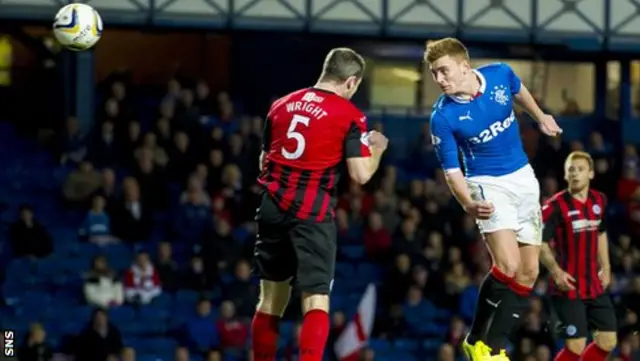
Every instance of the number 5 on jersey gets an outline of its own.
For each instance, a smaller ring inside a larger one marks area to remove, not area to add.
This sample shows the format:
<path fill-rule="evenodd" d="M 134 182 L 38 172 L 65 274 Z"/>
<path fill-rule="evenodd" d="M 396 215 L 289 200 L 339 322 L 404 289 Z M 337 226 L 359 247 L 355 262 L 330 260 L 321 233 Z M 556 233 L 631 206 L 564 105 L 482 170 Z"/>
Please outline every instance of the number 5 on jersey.
<path fill-rule="evenodd" d="M 296 142 L 296 146 L 294 151 L 292 152 L 287 151 L 283 146 L 281 149 L 281 153 L 285 159 L 292 160 L 298 159 L 303 155 L 306 145 L 306 141 L 304 137 L 300 132 L 296 131 L 298 124 L 301 124 L 307 127 L 309 126 L 310 118 L 305 116 L 298 115 L 294 115 L 290 123 L 289 127 L 287 131 L 287 139 L 294 139 Z"/>

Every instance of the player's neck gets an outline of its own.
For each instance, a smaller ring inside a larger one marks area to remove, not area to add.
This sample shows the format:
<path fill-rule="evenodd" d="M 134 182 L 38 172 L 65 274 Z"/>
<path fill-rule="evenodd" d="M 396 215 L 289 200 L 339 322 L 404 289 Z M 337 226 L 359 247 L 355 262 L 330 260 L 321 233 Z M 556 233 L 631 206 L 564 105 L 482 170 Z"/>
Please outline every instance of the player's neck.
<path fill-rule="evenodd" d="M 587 197 L 588 199 L 589 188 L 590 187 L 586 187 L 580 190 L 575 190 L 575 191 L 569 188 L 568 190 L 572 197 L 582 202 L 586 201 Z"/>
<path fill-rule="evenodd" d="M 313 87 L 313 88 L 326 91 L 329 92 L 339 94 L 339 91 L 336 85 L 332 83 L 328 82 L 318 81 Z"/>
<path fill-rule="evenodd" d="M 481 86 L 482 86 L 481 81 L 477 75 L 473 70 L 467 77 L 467 78 L 461 92 L 457 94 L 457 96 L 468 99 L 472 99 L 477 97 L 480 92 Z"/>

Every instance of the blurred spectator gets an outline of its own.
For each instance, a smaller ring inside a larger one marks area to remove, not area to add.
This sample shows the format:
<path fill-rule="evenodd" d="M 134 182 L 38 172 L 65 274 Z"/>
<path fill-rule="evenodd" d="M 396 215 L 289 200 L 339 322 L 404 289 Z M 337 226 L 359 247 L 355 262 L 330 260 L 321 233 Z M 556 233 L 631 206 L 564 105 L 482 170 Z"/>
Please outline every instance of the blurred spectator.
<path fill-rule="evenodd" d="M 124 300 L 124 295 L 123 284 L 117 276 L 115 272 L 110 269 L 106 257 L 102 256 L 98 256 L 93 259 L 91 270 L 85 275 L 84 288 L 84 294 L 86 301 L 89 305 L 101 308 L 106 308 L 121 305 Z"/>
<path fill-rule="evenodd" d="M 118 192 L 119 190 L 117 184 L 116 175 L 113 169 L 109 168 L 102 169 L 102 182 L 97 194 L 101 196 L 105 199 L 107 212 L 108 213 L 111 211 L 119 195 Z"/>
<path fill-rule="evenodd" d="M 124 134 L 122 143 L 123 143 L 119 150 L 120 151 L 119 155 L 124 165 L 130 169 L 133 165 L 135 160 L 136 152 L 137 148 L 142 144 L 141 131 L 141 126 L 139 122 L 135 121 L 132 121 L 127 124 L 126 132 Z"/>
<path fill-rule="evenodd" d="M 198 353 L 203 353 L 219 345 L 219 340 L 218 329 L 216 328 L 214 315 L 211 309 L 211 304 L 207 299 L 202 299 L 197 303 L 195 315 L 185 324 L 185 333 L 186 341 L 192 351 Z"/>
<path fill-rule="evenodd" d="M 19 361 L 49 361 L 52 359 L 53 355 L 51 346 L 46 342 L 46 332 L 44 328 L 41 324 L 35 323 L 29 327 L 29 331 L 20 347 L 17 351 L 17 357 Z"/>
<path fill-rule="evenodd" d="M 456 357 L 455 356 L 455 351 L 454 347 L 450 344 L 445 343 L 439 348 L 437 357 L 437 361 L 455 361 Z"/>
<path fill-rule="evenodd" d="M 178 347 L 175 351 L 174 357 L 174 361 L 190 361 L 190 353 L 188 348 L 184 347 Z"/>
<path fill-rule="evenodd" d="M 113 221 L 114 229 L 114 234 L 119 238 L 131 242 L 147 240 L 150 236 L 151 218 L 151 210 L 147 208 L 140 195 L 140 188 L 135 178 L 125 178 L 123 181 L 123 196 L 114 207 L 114 217 Z"/>
<path fill-rule="evenodd" d="M 453 316 L 450 322 L 449 329 L 446 336 L 446 342 L 454 346 L 460 346 L 460 342 L 465 338 L 468 331 L 464 322 L 461 318 Z"/>
<path fill-rule="evenodd" d="M 109 357 L 115 357 L 116 361 L 122 350 L 123 346 L 122 338 L 119 330 L 113 325 L 109 321 L 107 313 L 104 310 L 98 309 L 93 314 L 91 320 L 88 325 L 78 337 L 75 355 L 75 361 L 90 361 L 105 360 Z"/>
<path fill-rule="evenodd" d="M 381 260 L 385 259 L 392 244 L 391 238 L 391 234 L 384 228 L 382 216 L 376 212 L 369 213 L 368 223 L 363 236 L 363 242 L 367 255 L 372 259 L 377 260 Z"/>
<path fill-rule="evenodd" d="M 63 195 L 70 205 L 74 206 L 87 204 L 86 203 L 95 192 L 99 190 L 102 182 L 101 176 L 93 167 L 92 163 L 86 161 L 82 161 L 79 166 L 78 169 L 70 173 L 63 186 Z"/>
<path fill-rule="evenodd" d="M 33 257 L 42 258 L 48 256 L 53 250 L 53 244 L 51 236 L 47 230 L 36 220 L 32 209 L 26 205 L 20 206 L 19 216 L 19 220 L 12 224 L 9 233 L 12 246 L 13 255 L 17 257 Z"/>
<path fill-rule="evenodd" d="M 249 326 L 240 320 L 236 315 L 235 305 L 230 301 L 223 301 L 220 307 L 220 317 L 217 323 L 217 327 L 220 337 L 220 345 L 226 350 L 241 353 L 246 346 L 249 334 Z"/>
<path fill-rule="evenodd" d="M 230 285 L 225 290 L 225 297 L 234 303 L 237 316 L 241 318 L 251 318 L 255 311 L 255 306 L 258 300 L 259 291 L 257 285 L 252 282 L 251 275 L 251 267 L 248 261 L 242 260 L 236 263 L 234 274 L 234 279 Z"/>
<path fill-rule="evenodd" d="M 460 294 L 471 282 L 469 275 L 462 262 L 457 262 L 451 266 L 451 268 L 445 275 L 445 285 L 447 293 L 452 294 Z"/>
<path fill-rule="evenodd" d="M 147 205 L 153 210 L 160 210 L 165 209 L 169 204 L 167 195 L 168 187 L 164 170 L 154 163 L 153 155 L 152 151 L 142 148 L 138 154 L 137 161 L 133 171 L 133 174 L 139 185 L 143 204 Z"/>
<path fill-rule="evenodd" d="M 413 283 L 411 269 L 411 258 L 406 254 L 403 253 L 396 256 L 395 263 L 388 275 L 383 285 L 384 295 L 384 299 L 386 299 L 388 305 L 397 304 L 401 302 L 405 297 L 412 283 Z"/>
<path fill-rule="evenodd" d="M 160 278 L 158 272 L 150 261 L 149 256 L 146 252 L 140 252 L 136 255 L 134 264 L 125 272 L 124 279 L 124 283 L 125 297 L 127 302 L 139 304 L 148 304 L 156 297 L 162 293 Z"/>
<path fill-rule="evenodd" d="M 84 137 L 79 128 L 78 120 L 74 117 L 67 119 L 65 132 L 61 137 L 58 151 L 59 155 L 60 163 L 64 165 L 68 163 L 74 164 L 78 164 L 84 160 L 87 154 L 87 149 Z"/>
<path fill-rule="evenodd" d="M 157 137 L 157 143 L 159 147 L 166 151 L 169 149 L 172 144 L 172 132 L 170 120 L 166 117 L 162 117 L 156 122 L 155 133 Z"/>
<path fill-rule="evenodd" d="M 178 281 L 178 265 L 173 258 L 173 251 L 171 243 L 167 242 L 162 242 L 158 245 L 157 258 L 155 264 L 155 266 L 158 272 L 163 289 L 169 292 L 171 292 L 177 289 Z"/>
<path fill-rule="evenodd" d="M 231 232 L 231 228 L 228 222 L 222 220 L 218 220 L 213 227 L 206 232 L 202 244 L 202 252 L 205 262 L 206 267 L 217 270 L 215 272 L 223 272 L 227 270 L 239 260 L 243 254 L 243 249 L 241 244 L 235 240 Z"/>
<path fill-rule="evenodd" d="M 417 287 L 411 286 L 406 296 L 406 300 L 403 307 L 404 318 L 409 330 L 413 335 L 418 336 L 424 335 L 425 331 L 425 327 L 428 327 L 430 321 L 434 319 L 436 311 L 435 307 L 428 301 L 423 298 L 422 291 Z"/>
<path fill-rule="evenodd" d="M 92 141 L 89 147 L 89 159 L 97 168 L 107 167 L 111 167 L 117 164 L 118 160 L 119 152 L 118 144 L 116 144 L 116 137 L 114 128 L 114 124 L 110 121 L 104 121 L 99 132 Z"/>
<path fill-rule="evenodd" d="M 158 145 L 157 141 L 157 137 L 155 133 L 148 132 L 144 135 L 142 144 L 135 152 L 135 158 L 139 160 L 142 152 L 147 152 L 150 154 L 154 164 L 159 167 L 163 168 L 167 165 L 169 160 L 168 156 L 166 152 L 162 147 Z"/>
<path fill-rule="evenodd" d="M 105 212 L 106 202 L 102 196 L 98 195 L 93 197 L 93 199 L 91 208 L 85 217 L 85 219 L 79 230 L 79 235 L 88 239 L 88 241 L 102 246 L 115 243 L 119 241 L 119 240 L 111 234 L 111 221 L 109 215 Z"/>
<path fill-rule="evenodd" d="M 188 135 L 183 132 L 179 132 L 174 135 L 174 142 L 169 154 L 168 173 L 173 181 L 180 183 L 184 183 L 188 175 L 193 169 L 195 165 L 194 160 L 195 158 L 192 154 L 190 147 L 190 141 Z"/>
<path fill-rule="evenodd" d="M 210 350 L 206 355 L 205 361 L 221 361 L 222 359 L 222 355 L 220 351 L 214 350 Z"/>
<path fill-rule="evenodd" d="M 206 181 L 206 174 L 205 172 L 204 179 L 200 178 L 196 172 L 189 177 L 186 190 L 182 193 L 180 200 L 182 204 L 187 203 L 198 206 L 202 206 L 209 207 L 211 203 L 211 200 L 208 194 L 205 190 L 205 186 L 203 181 Z"/>
<path fill-rule="evenodd" d="M 122 350 L 121 355 L 121 361 L 136 361 L 136 352 L 134 348 L 130 347 L 126 347 Z"/>
<path fill-rule="evenodd" d="M 181 285 L 186 288 L 201 292 L 213 290 L 215 283 L 213 277 L 208 275 L 205 269 L 204 263 L 201 257 L 195 254 L 191 259 L 189 266 L 183 274 Z"/>

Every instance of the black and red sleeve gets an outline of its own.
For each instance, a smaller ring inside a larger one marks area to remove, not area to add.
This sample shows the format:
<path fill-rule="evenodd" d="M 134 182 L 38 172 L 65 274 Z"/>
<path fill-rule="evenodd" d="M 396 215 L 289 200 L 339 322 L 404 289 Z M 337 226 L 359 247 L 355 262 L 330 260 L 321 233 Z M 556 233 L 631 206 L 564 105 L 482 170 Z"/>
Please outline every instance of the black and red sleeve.
<path fill-rule="evenodd" d="M 371 157 L 371 152 L 368 141 L 368 132 L 366 126 L 366 122 L 356 119 L 351 122 L 349 129 L 345 138 L 344 153 L 345 151 L 345 158 Z"/>
<path fill-rule="evenodd" d="M 601 202 L 600 206 L 601 208 L 601 219 L 598 230 L 601 234 L 607 231 L 607 207 L 608 203 L 606 195 L 599 193 Z"/>
<path fill-rule="evenodd" d="M 267 152 L 269 151 L 271 144 L 271 122 L 269 118 L 270 117 L 266 117 L 264 121 L 263 127 L 262 146 L 262 151 Z"/>
<path fill-rule="evenodd" d="M 543 223 L 542 238 L 543 242 L 549 242 L 554 238 L 559 227 L 561 227 L 562 221 L 562 217 L 558 206 L 555 197 L 550 199 L 545 202 L 542 208 L 542 219 Z"/>

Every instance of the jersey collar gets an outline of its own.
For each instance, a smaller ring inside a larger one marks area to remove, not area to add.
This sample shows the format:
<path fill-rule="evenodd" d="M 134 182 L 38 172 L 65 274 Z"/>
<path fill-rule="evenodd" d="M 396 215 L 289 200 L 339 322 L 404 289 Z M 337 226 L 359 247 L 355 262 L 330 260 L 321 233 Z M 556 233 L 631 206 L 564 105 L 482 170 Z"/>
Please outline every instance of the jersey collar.
<path fill-rule="evenodd" d="M 487 84 L 486 79 L 482 73 L 481 73 L 476 69 L 471 69 L 478 78 L 480 82 L 480 87 L 478 91 L 474 97 L 470 99 L 452 95 L 447 96 L 454 101 L 458 103 L 469 103 L 474 99 L 478 97 L 484 93 L 486 89 Z"/>

